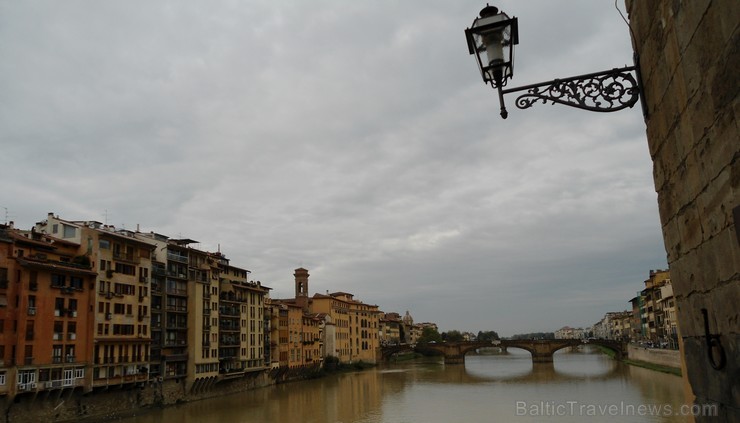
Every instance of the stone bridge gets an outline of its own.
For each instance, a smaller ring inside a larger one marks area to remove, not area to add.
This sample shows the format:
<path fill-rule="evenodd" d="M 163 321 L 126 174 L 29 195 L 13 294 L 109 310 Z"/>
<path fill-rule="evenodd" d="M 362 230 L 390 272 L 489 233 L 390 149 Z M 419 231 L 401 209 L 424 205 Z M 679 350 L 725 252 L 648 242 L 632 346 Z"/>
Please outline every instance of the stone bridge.
<path fill-rule="evenodd" d="M 468 341 L 433 343 L 425 344 L 423 348 L 437 351 L 444 355 L 444 364 L 464 364 L 464 357 L 468 352 L 484 348 L 518 348 L 526 350 L 531 354 L 534 363 L 548 363 L 553 361 L 553 354 L 560 349 L 585 345 L 598 345 L 615 352 L 615 358 L 620 360 L 627 357 L 627 346 L 623 342 L 608 340 L 551 339 L 553 340 L 503 340 L 491 342 L 474 342 Z M 381 348 L 381 357 L 386 360 L 396 353 L 415 350 L 409 345 L 400 345 Z"/>

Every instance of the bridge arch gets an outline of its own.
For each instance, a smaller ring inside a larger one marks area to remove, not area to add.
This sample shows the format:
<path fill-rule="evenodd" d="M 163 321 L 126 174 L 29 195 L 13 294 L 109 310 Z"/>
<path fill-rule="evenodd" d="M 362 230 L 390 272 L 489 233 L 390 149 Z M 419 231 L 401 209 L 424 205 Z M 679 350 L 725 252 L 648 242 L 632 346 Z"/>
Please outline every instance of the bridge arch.
<path fill-rule="evenodd" d="M 586 345 L 597 345 L 615 352 L 615 358 L 620 360 L 626 356 L 624 344 L 618 341 L 602 340 L 590 340 L 586 341 L 575 339 L 555 339 L 553 340 L 501 340 L 494 343 L 486 342 L 459 342 L 432 344 L 426 344 L 424 348 L 437 351 L 445 355 L 445 364 L 463 364 L 465 355 L 471 351 L 482 348 L 498 347 L 503 348 L 519 348 L 527 351 L 531 354 L 533 363 L 552 362 L 554 352 L 567 347 Z M 383 348 L 383 358 L 387 359 L 392 355 L 402 351 L 401 346 L 394 348 Z"/>

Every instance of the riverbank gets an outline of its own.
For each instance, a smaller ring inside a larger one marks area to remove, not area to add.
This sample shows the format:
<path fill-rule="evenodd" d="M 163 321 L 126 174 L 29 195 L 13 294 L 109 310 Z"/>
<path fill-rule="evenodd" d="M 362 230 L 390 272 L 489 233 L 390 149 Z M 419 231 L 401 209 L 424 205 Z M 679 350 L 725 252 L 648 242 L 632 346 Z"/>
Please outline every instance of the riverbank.
<path fill-rule="evenodd" d="M 680 359 L 678 351 L 664 350 L 660 350 L 650 351 L 652 350 L 639 347 L 634 347 L 630 345 L 628 349 L 628 357 L 620 361 L 630 365 L 664 373 L 672 374 L 681 377 L 682 373 L 680 366 Z M 609 356 L 616 359 L 616 353 L 613 351 L 600 346 L 596 346 L 600 351 Z M 666 353 L 675 353 L 676 357 L 672 357 L 673 354 L 664 354 Z M 678 360 L 678 365 L 673 364 Z"/>

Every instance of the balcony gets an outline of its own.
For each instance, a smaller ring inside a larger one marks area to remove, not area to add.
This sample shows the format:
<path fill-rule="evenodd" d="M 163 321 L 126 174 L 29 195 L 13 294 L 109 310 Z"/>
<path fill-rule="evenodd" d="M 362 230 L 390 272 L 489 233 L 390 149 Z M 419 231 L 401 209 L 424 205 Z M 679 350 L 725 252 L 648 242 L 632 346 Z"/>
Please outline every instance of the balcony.
<path fill-rule="evenodd" d="M 119 252 L 114 251 L 113 256 L 114 260 L 130 263 L 135 264 L 139 264 L 139 260 L 134 253 L 128 253 L 121 251 L 117 251 Z"/>
<path fill-rule="evenodd" d="M 187 311 L 187 306 L 185 305 L 167 305 L 165 308 L 166 311 L 177 312 L 182 312 L 186 313 Z"/>
<path fill-rule="evenodd" d="M 169 362 L 176 361 L 185 361 L 189 358 L 187 353 L 183 353 L 181 354 L 168 354 L 163 356 L 164 360 Z"/>
<path fill-rule="evenodd" d="M 239 325 L 230 324 L 224 323 L 222 323 L 218 328 L 222 331 L 228 331 L 239 332 L 241 328 L 240 327 Z"/>
<path fill-rule="evenodd" d="M 219 340 L 219 345 L 222 347 L 228 347 L 239 346 L 240 342 L 239 338 L 235 337 L 224 337 Z"/>
<path fill-rule="evenodd" d="M 167 273 L 167 277 L 173 278 L 186 280 L 188 276 L 184 273 L 179 271 L 172 270 L 168 270 Z"/>
<path fill-rule="evenodd" d="M 182 255 L 168 250 L 167 255 L 167 259 L 169 260 L 187 264 L 188 262 L 188 256 L 186 255 Z"/>
<path fill-rule="evenodd" d="M 30 316 L 35 316 L 36 314 L 36 307 L 28 307 L 27 311 L 27 315 Z"/>
<path fill-rule="evenodd" d="M 168 295 L 187 296 L 187 289 L 175 288 L 167 287 L 166 291 Z"/>
<path fill-rule="evenodd" d="M 186 346 L 188 342 L 184 339 L 168 339 L 166 340 L 165 341 L 164 346 L 168 348 L 171 347 L 175 347 Z"/>
<path fill-rule="evenodd" d="M 220 306 L 219 313 L 223 316 L 240 316 L 240 312 L 239 308 L 235 307 L 226 307 L 222 306 L 221 308 Z"/>

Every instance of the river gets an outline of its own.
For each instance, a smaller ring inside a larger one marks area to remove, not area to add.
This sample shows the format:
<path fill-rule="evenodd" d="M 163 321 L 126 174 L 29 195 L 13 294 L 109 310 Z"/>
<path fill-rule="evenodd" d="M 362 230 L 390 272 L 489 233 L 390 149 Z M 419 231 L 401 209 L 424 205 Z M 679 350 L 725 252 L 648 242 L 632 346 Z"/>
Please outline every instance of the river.
<path fill-rule="evenodd" d="M 684 398 L 679 377 L 623 364 L 587 346 L 586 350 L 556 352 L 553 364 L 533 364 L 528 353 L 515 349 L 504 355 L 478 355 L 466 357 L 465 365 L 444 365 L 441 361 L 417 360 L 379 366 L 365 371 L 335 374 L 319 379 L 290 383 L 222 397 L 184 404 L 163 409 L 146 410 L 141 415 L 119 420 L 124 423 L 176 422 L 181 423 L 297 423 L 341 423 L 518 422 L 560 421 L 565 422 L 686 422 L 694 420 L 674 415 L 683 411 Z"/>

